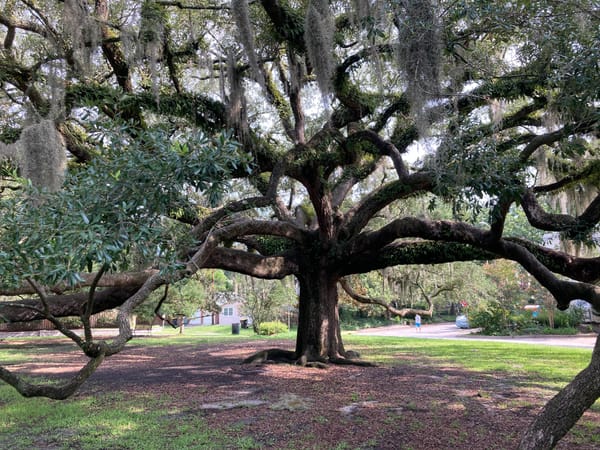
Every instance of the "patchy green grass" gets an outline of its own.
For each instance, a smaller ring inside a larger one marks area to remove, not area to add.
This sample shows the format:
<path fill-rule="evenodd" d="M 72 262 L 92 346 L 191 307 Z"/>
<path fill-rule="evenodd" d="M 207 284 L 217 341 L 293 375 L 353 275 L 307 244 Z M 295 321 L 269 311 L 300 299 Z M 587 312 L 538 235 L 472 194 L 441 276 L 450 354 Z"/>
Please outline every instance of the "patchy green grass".
<path fill-rule="evenodd" d="M 385 364 L 410 364 L 416 359 L 428 364 L 443 365 L 454 364 L 471 371 L 486 372 L 505 372 L 513 375 L 534 376 L 539 381 L 543 380 L 548 383 L 567 383 L 579 372 L 588 365 L 591 357 L 591 349 L 570 348 L 528 344 L 520 344 L 500 342 L 469 341 L 365 336 L 347 335 L 343 338 L 347 347 L 358 351 L 366 359 Z"/>
<path fill-rule="evenodd" d="M 244 329 L 240 329 L 238 334 L 232 334 L 232 329 L 231 325 L 213 325 L 211 326 L 196 326 L 184 328 L 183 333 L 179 333 L 179 329 L 168 327 L 153 330 L 152 335 L 133 337 L 133 343 L 141 345 L 158 345 L 162 346 L 169 345 L 198 344 L 205 344 L 227 342 L 238 340 L 294 339 L 297 332 L 294 330 L 269 336 L 260 336 L 255 334 L 252 328 Z"/>
<path fill-rule="evenodd" d="M 61 340 L 57 337 L 50 337 L 50 344 L 48 344 L 48 338 L 44 338 L 43 342 L 37 337 L 21 337 L 13 339 L 9 338 L 2 340 L 9 345 L 4 346 L 0 342 L 0 365 L 16 364 L 29 361 L 33 356 L 72 350 L 78 347 L 73 343 Z"/>
<path fill-rule="evenodd" d="M 0 409 L 2 416 L 0 423 L 0 448 L 22 449 L 43 448 L 66 449 L 131 449 L 135 448 L 152 449 L 165 449 L 200 448 L 204 449 L 241 448 L 256 448 L 256 443 L 247 437 L 237 437 L 220 430 L 208 429 L 201 416 L 166 408 L 164 401 L 151 395 L 130 397 L 123 393 L 104 393 L 95 397 L 75 398 L 59 402 L 41 398 L 23 399 L 16 392 L 4 385 L 0 387 Z"/>
<path fill-rule="evenodd" d="M 169 399 L 157 397 L 153 394 L 130 396 L 121 392 L 97 393 L 92 397 L 75 396 L 71 399 L 59 402 L 46 399 L 23 399 L 8 385 L 0 384 L 0 448 L 23 449 L 39 448 L 70 449 L 104 449 L 109 448 L 178 449 L 185 448 L 208 449 L 235 448 L 260 448 L 260 443 L 234 429 L 209 429 L 201 416 L 182 409 L 173 408 Z M 344 335 L 346 347 L 360 352 L 365 359 L 391 365 L 421 363 L 431 366 L 456 366 L 468 371 L 502 373 L 523 376 L 523 386 L 538 390 L 541 384 L 555 389 L 569 381 L 590 362 L 591 350 L 496 342 L 469 341 Z M 151 336 L 134 338 L 135 345 L 180 345 L 227 342 L 270 338 L 255 336 L 251 330 L 241 330 L 239 335 L 231 335 L 231 326 L 187 327 L 183 334 L 166 329 Z M 20 338 L 18 346 L 0 346 L 0 364 L 13 364 L 44 353 L 50 349 L 36 349 L 36 339 L 24 340 Z M 270 337 L 274 339 L 289 339 L 292 347 L 294 332 Z M 361 400 L 360 391 L 351 391 L 350 396 L 353 401 Z M 341 441 L 338 448 L 353 448 Z M 460 448 L 462 436 L 458 436 L 455 444 Z M 316 416 L 315 422 L 324 422 L 324 418 Z M 51 345 L 53 351 L 64 346 Z M 583 432 L 581 439 L 586 439 L 587 434 Z M 73 347 L 64 345 L 65 350 Z"/>

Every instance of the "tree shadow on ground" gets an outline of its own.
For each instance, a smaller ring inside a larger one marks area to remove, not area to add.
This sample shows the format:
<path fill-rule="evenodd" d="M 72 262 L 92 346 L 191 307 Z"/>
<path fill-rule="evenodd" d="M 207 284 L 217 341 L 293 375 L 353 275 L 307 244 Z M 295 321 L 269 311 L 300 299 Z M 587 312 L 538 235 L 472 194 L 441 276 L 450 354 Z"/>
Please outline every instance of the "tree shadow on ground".
<path fill-rule="evenodd" d="M 376 367 L 334 366 L 322 369 L 280 364 L 242 365 L 241 361 L 252 353 L 272 347 L 293 348 L 293 341 L 261 341 L 249 340 L 232 343 L 171 346 L 131 345 L 122 352 L 109 358 L 83 386 L 77 396 L 84 397 L 120 392 L 130 396 L 155 396 L 163 401 L 166 415 L 172 407 L 180 417 L 202 417 L 208 427 L 233 436 L 248 436 L 261 448 L 284 448 L 463 449 L 515 449 L 520 435 L 537 411 L 553 394 L 552 389 L 533 380 L 504 373 L 469 372 L 456 367 L 432 365 L 424 361 L 404 361 Z M 581 419 L 587 422 L 559 443 L 557 448 L 589 450 L 597 448 L 592 439 L 600 424 L 598 414 L 592 410 Z M 19 371 L 43 373 L 37 361 L 34 365 L 21 365 Z M 68 352 L 70 364 L 84 360 L 73 352 Z M 47 376 L 53 376 L 48 364 Z M 44 354 L 49 362 L 53 355 Z"/>

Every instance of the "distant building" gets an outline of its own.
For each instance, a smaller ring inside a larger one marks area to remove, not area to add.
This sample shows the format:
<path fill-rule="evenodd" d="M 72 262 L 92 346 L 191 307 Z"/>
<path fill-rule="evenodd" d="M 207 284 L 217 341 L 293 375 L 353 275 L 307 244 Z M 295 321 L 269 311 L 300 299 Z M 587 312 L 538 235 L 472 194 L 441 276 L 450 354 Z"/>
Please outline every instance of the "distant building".
<path fill-rule="evenodd" d="M 189 325 L 228 325 L 238 323 L 238 324 L 245 320 L 247 325 L 250 321 L 249 318 L 242 314 L 244 299 L 236 293 L 230 292 L 219 292 L 215 294 L 215 302 L 220 309 L 218 313 L 209 311 L 197 310 L 192 318 L 188 322 Z"/>

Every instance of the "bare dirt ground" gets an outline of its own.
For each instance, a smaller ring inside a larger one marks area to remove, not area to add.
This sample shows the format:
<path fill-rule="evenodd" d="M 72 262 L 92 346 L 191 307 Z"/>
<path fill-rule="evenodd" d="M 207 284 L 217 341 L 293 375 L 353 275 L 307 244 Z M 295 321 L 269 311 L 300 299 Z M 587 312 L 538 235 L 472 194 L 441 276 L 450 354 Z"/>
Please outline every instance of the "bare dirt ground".
<path fill-rule="evenodd" d="M 107 359 L 76 396 L 82 397 L 98 395 L 102 392 L 124 392 L 130 395 L 150 393 L 170 400 L 182 415 L 200 415 L 212 427 L 241 436 L 251 436 L 263 449 L 459 449 L 515 449 L 520 434 L 536 412 L 554 393 L 543 386 L 532 385 L 529 380 L 503 374 L 467 372 L 455 367 L 439 368 L 423 360 L 414 360 L 405 355 L 398 355 L 398 365 L 373 367 L 334 366 L 322 369 L 270 364 L 258 365 L 241 365 L 239 361 L 256 351 L 270 347 L 293 348 L 291 341 L 244 342 L 168 347 L 130 345 L 124 352 Z M 591 438 L 600 431 L 600 413 L 588 412 L 573 431 L 558 445 L 559 449 L 597 449 Z M 42 361 L 21 366 L 19 370 L 49 376 L 57 376 L 79 367 L 81 356 L 60 354 L 60 368 L 51 368 Z M 43 360 L 57 361 L 52 355 L 44 354 Z"/>

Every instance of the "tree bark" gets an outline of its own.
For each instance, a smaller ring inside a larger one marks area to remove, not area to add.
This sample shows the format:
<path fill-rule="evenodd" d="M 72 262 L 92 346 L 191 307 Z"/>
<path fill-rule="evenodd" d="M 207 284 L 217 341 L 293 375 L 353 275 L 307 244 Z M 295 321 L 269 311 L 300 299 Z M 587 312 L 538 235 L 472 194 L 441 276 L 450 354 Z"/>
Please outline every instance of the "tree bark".
<path fill-rule="evenodd" d="M 554 448 L 562 437 L 573 427 L 583 414 L 600 396 L 600 348 L 600 336 L 596 342 L 590 364 L 542 408 L 540 412 L 524 434 L 519 445 L 519 450 L 541 450 Z"/>
<path fill-rule="evenodd" d="M 300 288 L 299 301 L 299 321 L 296 345 L 296 356 L 300 362 L 311 361 L 319 361 L 323 362 L 338 360 L 346 356 L 341 337 L 338 307 L 337 277 L 322 268 L 311 269 L 302 270 L 298 276 Z"/>
<path fill-rule="evenodd" d="M 32 298 L 15 301 L 5 302 L 0 302 L 0 319 L 7 322 L 25 322 L 42 319 L 46 318 L 41 301 L 39 299 Z M 51 296 L 48 297 L 49 313 L 56 317 L 78 316 L 82 314 L 88 302 L 88 293 L 84 291 L 79 293 Z M 139 289 L 140 284 L 133 284 L 130 286 L 124 287 L 108 288 L 98 292 L 95 294 L 92 314 L 121 306 L 125 301 Z"/>
<path fill-rule="evenodd" d="M 91 358 L 87 364 L 79 370 L 79 372 L 69 380 L 63 383 L 56 385 L 46 383 L 38 384 L 29 383 L 24 378 L 13 373 L 0 366 L 0 379 L 11 385 L 24 397 L 45 397 L 57 400 L 63 400 L 73 395 L 82 384 L 90 377 L 105 358 L 105 353 L 101 352 L 98 356 Z"/>

